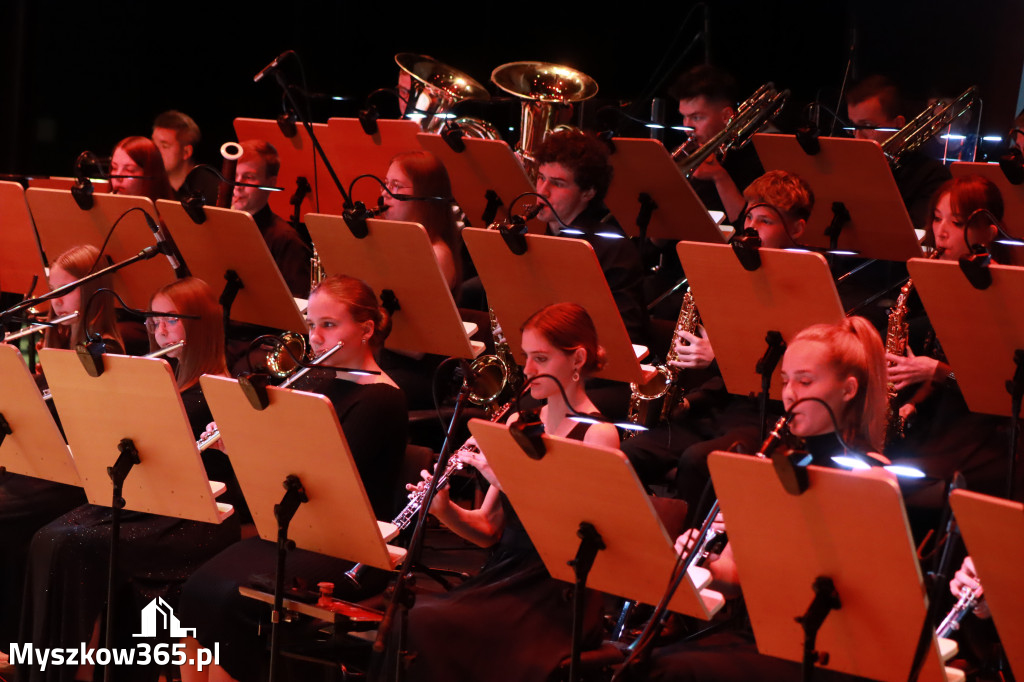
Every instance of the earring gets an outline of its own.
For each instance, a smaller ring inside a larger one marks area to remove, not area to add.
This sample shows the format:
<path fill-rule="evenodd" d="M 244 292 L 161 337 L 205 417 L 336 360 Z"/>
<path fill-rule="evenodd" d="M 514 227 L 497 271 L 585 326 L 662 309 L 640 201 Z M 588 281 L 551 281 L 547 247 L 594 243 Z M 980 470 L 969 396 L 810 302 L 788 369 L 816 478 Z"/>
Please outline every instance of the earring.
<path fill-rule="evenodd" d="M 572 381 L 575 382 L 579 382 L 580 378 L 580 374 L 578 370 L 574 370 L 572 377 Z"/>
<path fill-rule="evenodd" d="M 368 341 L 368 339 L 364 337 L 361 342 L 365 345 Z"/>

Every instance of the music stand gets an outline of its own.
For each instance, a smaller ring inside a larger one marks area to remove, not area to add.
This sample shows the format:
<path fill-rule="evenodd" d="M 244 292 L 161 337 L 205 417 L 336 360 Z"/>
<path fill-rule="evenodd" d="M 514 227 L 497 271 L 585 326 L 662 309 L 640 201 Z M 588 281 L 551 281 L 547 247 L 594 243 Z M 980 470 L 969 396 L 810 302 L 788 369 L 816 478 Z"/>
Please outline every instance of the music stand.
<path fill-rule="evenodd" d="M 542 437 L 547 453 L 540 459 L 529 458 L 515 441 L 507 426 L 474 418 L 468 425 L 552 577 L 576 585 L 573 637 L 573 670 L 578 663 L 581 640 L 582 589 L 589 587 L 647 604 L 658 604 L 664 594 L 678 559 L 672 541 L 662 526 L 643 487 L 621 451 L 561 438 Z M 711 574 L 705 569 L 693 566 L 668 604 L 671 610 L 708 621 L 724 604 L 724 596 L 707 588 Z"/>
<path fill-rule="evenodd" d="M 835 323 L 844 319 L 844 312 L 825 259 L 819 253 L 759 248 L 761 266 L 753 271 L 746 270 L 730 246 L 681 241 L 677 246 L 680 260 L 688 276 L 692 292 L 720 368 L 727 391 L 739 395 L 752 395 L 762 390 L 762 384 L 755 369 L 765 350 L 765 338 L 768 331 L 778 331 L 786 342 L 804 328 L 816 323 Z M 779 382 L 772 378 L 770 397 L 777 399 L 781 397 Z M 777 367 L 772 377 L 779 376 Z"/>
<path fill-rule="evenodd" d="M 9 472 L 81 487 L 81 481 L 69 449 L 17 348 L 8 344 L 0 344 L 0 374 L 3 378 L 4 388 L 0 395 L 0 468 Z"/>
<path fill-rule="evenodd" d="M 40 188 L 64 190 L 69 190 L 77 184 L 76 178 L 71 177 L 49 176 L 35 176 L 27 178 L 29 188 Z M 110 182 L 107 180 L 88 178 L 92 184 L 94 194 L 106 193 L 110 193 Z"/>
<path fill-rule="evenodd" d="M 852 472 L 808 466 L 809 488 L 799 496 L 786 493 L 769 460 L 717 451 L 709 456 L 708 465 L 720 500 L 758 649 L 761 653 L 797 662 L 805 661 L 805 634 L 795 617 L 804 617 L 806 625 L 820 624 L 809 643 L 813 654 L 827 653 L 827 669 L 880 680 L 907 680 L 926 609 L 923 581 L 899 488 L 894 477 L 880 469 Z M 921 673 L 920 680 L 946 680 L 933 631 L 932 642 Z M 814 586 L 825 587 L 822 577 L 830 580 L 838 599 L 838 607 L 818 609 Z"/>
<path fill-rule="evenodd" d="M 225 483 L 209 481 L 170 367 L 163 359 L 103 355 L 104 372 L 98 377 L 89 376 L 74 350 L 42 349 L 39 355 L 89 502 L 111 508 L 111 535 L 107 601 L 106 647 L 113 646 L 121 508 L 208 523 L 220 523 L 234 512 L 232 506 L 215 500 L 226 488 Z M 110 666 L 105 677 L 110 680 Z"/>
<path fill-rule="evenodd" d="M 206 281 L 215 292 L 221 292 L 220 301 L 230 318 L 237 321 L 301 333 L 306 333 L 306 324 L 252 216 L 243 211 L 214 207 L 203 207 L 207 220 L 200 225 L 193 221 L 179 202 L 160 199 L 157 206 L 182 256 L 188 264 L 191 274 Z"/>
<path fill-rule="evenodd" d="M 509 330 L 519 329 L 529 316 L 546 305 L 562 302 L 574 302 L 584 307 L 593 320 L 607 357 L 606 365 L 596 376 L 626 382 L 640 382 L 642 374 L 638 358 L 646 354 L 647 348 L 632 345 L 592 246 L 586 240 L 540 235 L 525 235 L 527 250 L 522 256 L 512 253 L 499 232 L 467 227 L 462 234 L 486 290 L 489 304 L 503 328 Z M 510 346 L 517 356 L 522 356 L 520 335 L 505 333 Z"/>
<path fill-rule="evenodd" d="M 377 521 L 331 401 L 322 395 L 269 387 L 269 405 L 262 411 L 255 410 L 235 380 L 204 375 L 201 384 L 231 457 L 234 470 L 251 510 L 259 536 L 278 545 L 278 554 L 271 648 L 271 681 L 275 678 L 280 648 L 278 626 L 282 613 L 287 545 L 290 541 L 301 548 L 391 571 L 403 559 L 406 550 L 384 544 L 398 533 L 394 525 Z M 295 436 L 301 432 L 303 448 L 295 449 Z"/>
<path fill-rule="evenodd" d="M 1020 568 L 1024 562 L 1024 504 L 962 490 L 955 490 L 951 495 L 950 501 L 966 545 L 984 589 L 984 597 L 988 604 L 1011 669 L 1015 671 L 1024 670 L 1024 594 Z"/>
<path fill-rule="evenodd" d="M 349 275 L 363 280 L 382 298 L 385 308 L 397 301 L 398 308 L 392 313 L 392 329 L 387 341 L 388 348 L 412 352 L 421 352 L 472 359 L 483 351 L 485 345 L 471 340 L 437 262 L 430 240 L 424 228 L 416 223 L 372 219 L 367 221 L 369 233 L 362 239 L 356 238 L 341 217 L 308 213 L 306 221 L 326 273 Z"/>
<path fill-rule="evenodd" d="M 294 208 L 290 203 L 300 185 L 300 179 L 308 183 L 310 191 L 303 198 L 300 215 L 310 211 L 319 211 L 341 214 L 344 202 L 321 160 L 316 155 L 313 145 L 303 125 L 296 124 L 296 134 L 290 138 L 284 135 L 276 120 L 255 119 L 240 117 L 233 120 L 237 137 L 240 142 L 252 139 L 264 140 L 271 143 L 278 152 L 280 167 L 276 184 L 285 191 L 270 193 L 269 204 L 274 212 L 282 216 L 294 215 Z M 323 139 L 327 132 L 327 124 L 312 123 L 317 138 Z"/>
<path fill-rule="evenodd" d="M 491 222 L 503 220 L 512 212 L 521 214 L 525 207 L 537 202 L 534 197 L 523 198 L 516 206 L 512 206 L 512 201 L 525 192 L 534 192 L 534 186 L 515 154 L 505 141 L 468 138 L 463 139 L 465 151 L 455 152 L 440 135 L 432 133 L 420 133 L 417 137 L 422 148 L 432 153 L 442 161 L 451 179 L 454 196 L 467 217 L 469 224 L 478 227 L 487 227 Z M 543 233 L 546 227 L 544 223 L 533 219 L 527 224 L 530 233 Z"/>
<path fill-rule="evenodd" d="M 321 138 L 322 144 L 329 155 L 340 180 L 344 183 L 346 190 L 355 178 L 364 174 L 373 174 L 383 180 L 389 163 L 396 154 L 421 149 L 416 135 L 422 130 L 418 122 L 406 119 L 396 120 L 379 119 L 375 123 L 378 132 L 368 136 L 357 118 L 330 118 L 327 122 L 327 131 Z M 375 206 L 381 193 L 380 185 L 368 179 L 361 181 L 354 186 L 351 199 L 363 201 L 367 206 Z M 309 208 L 318 213 L 331 213 L 326 210 Z"/>
<path fill-rule="evenodd" d="M 46 278 L 42 256 L 42 247 L 35 229 L 22 186 L 17 182 L 0 181 L 0 225 L 4 226 L 0 233 L 0 291 L 22 294 L 27 294 L 33 286 L 46 288 Z"/>
<path fill-rule="evenodd" d="M 1015 185 L 1010 182 L 997 163 L 963 162 L 953 162 L 950 167 L 951 174 L 955 177 L 962 177 L 968 175 L 980 175 L 989 180 L 998 187 L 1004 203 L 1004 213 L 1002 218 L 1005 231 L 1016 239 L 1024 239 L 1024 185 Z"/>
<path fill-rule="evenodd" d="M 105 194 L 93 195 L 94 205 L 89 211 L 80 209 L 69 191 L 30 188 L 24 192 L 42 244 L 43 252 L 54 258 L 73 246 L 88 244 L 101 248 L 115 221 L 131 208 L 141 208 L 155 220 L 159 220 L 153 202 L 145 197 Z M 113 274 L 113 287 L 129 306 L 145 309 L 153 292 L 177 278 L 166 257 L 157 257 L 150 260 L 132 265 Z M 157 239 L 138 210 L 125 216 L 113 231 L 98 268 L 136 256 L 142 250 L 155 244 Z"/>
<path fill-rule="evenodd" d="M 896 261 L 922 256 L 920 244 L 888 163 L 879 145 L 870 140 L 819 137 L 820 152 L 812 156 L 803 151 L 795 136 L 759 133 L 753 137 L 753 142 L 766 170 L 781 169 L 794 173 L 807 182 L 814 191 L 815 204 L 801 241 L 809 246 L 854 251 L 859 257 Z"/>
<path fill-rule="evenodd" d="M 1024 301 L 1019 294 L 1024 288 L 1024 268 L 991 264 L 992 285 L 983 290 L 974 289 L 955 262 L 920 259 L 913 259 L 908 262 L 908 269 L 949 364 L 954 368 L 957 383 L 971 411 L 1002 416 L 1011 415 L 1010 404 L 1005 385 L 1017 371 L 1014 360 L 1015 352 L 1024 348 Z"/>
<path fill-rule="evenodd" d="M 658 140 L 631 138 L 613 138 L 614 152 L 608 157 L 614 171 L 605 202 L 624 230 L 631 237 L 641 236 L 653 239 L 686 240 L 720 244 L 724 242 L 722 232 L 710 215 L 662 143 Z"/>

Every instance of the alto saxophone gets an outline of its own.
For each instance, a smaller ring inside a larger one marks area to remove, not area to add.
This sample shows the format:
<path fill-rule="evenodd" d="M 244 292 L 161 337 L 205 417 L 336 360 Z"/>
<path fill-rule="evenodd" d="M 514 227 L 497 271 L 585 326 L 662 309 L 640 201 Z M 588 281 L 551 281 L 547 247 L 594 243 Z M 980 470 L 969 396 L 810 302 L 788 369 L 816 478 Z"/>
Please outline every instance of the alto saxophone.
<path fill-rule="evenodd" d="M 689 290 L 684 296 L 681 308 L 666 357 L 665 363 L 655 367 L 655 375 L 642 384 L 631 383 L 631 398 L 627 416 L 630 422 L 647 425 L 651 415 L 650 405 L 656 400 L 663 399 L 657 422 L 667 420 L 682 397 L 678 380 L 680 370 L 671 363 L 677 359 L 676 342 L 687 344 L 681 337 L 683 332 L 694 334 L 701 320 L 692 294 Z M 632 437 L 637 432 L 630 430 L 625 433 L 626 438 Z"/>
<path fill-rule="evenodd" d="M 889 310 L 885 349 L 887 353 L 902 356 L 906 354 L 909 326 L 906 320 L 907 314 L 907 303 L 909 296 L 913 289 L 913 282 L 908 279 L 901 289 L 895 305 Z M 896 403 L 898 394 L 892 381 L 887 383 L 888 399 L 886 433 L 886 442 L 890 443 L 900 439 L 904 436 L 905 425 L 904 420 L 899 414 L 899 407 Z M 895 364 L 890 361 L 889 366 Z"/>

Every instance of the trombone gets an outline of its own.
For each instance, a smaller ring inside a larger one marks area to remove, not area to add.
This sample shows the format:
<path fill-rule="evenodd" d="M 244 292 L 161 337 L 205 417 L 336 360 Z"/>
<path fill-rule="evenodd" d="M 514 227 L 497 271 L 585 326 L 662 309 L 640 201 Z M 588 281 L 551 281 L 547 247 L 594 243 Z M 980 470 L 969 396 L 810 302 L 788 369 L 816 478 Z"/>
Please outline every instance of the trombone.
<path fill-rule="evenodd" d="M 43 333 L 52 327 L 75 319 L 78 315 L 78 310 L 56 318 L 46 322 L 34 325 L 5 336 L 3 341 L 8 342 L 14 341 L 38 333 Z"/>

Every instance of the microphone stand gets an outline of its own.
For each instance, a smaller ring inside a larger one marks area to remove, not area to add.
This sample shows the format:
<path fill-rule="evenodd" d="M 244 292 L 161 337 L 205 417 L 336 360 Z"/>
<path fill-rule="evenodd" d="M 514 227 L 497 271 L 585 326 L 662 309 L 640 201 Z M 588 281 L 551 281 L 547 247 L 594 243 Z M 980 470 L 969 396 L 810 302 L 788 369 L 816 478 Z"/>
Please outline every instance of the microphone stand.
<path fill-rule="evenodd" d="M 401 679 L 402 656 L 406 633 L 406 613 L 413 605 L 415 600 L 413 571 L 422 553 L 429 509 L 437 492 L 438 476 L 431 476 L 402 568 L 391 591 L 390 600 L 378 630 L 373 648 L 369 679 L 382 682 L 387 679 L 386 655 L 388 648 L 388 639 L 398 617 L 399 621 L 399 636 L 391 646 L 394 657 L 394 671 L 392 679 L 396 682 Z M 454 435 L 463 413 L 471 389 L 469 381 L 464 381 L 457 398 L 435 471 L 440 472 L 446 469 L 453 451 Z"/>
<path fill-rule="evenodd" d="M 46 294 L 31 299 L 27 299 L 0 313 L 0 341 L 2 341 L 5 334 L 6 321 L 18 313 L 40 303 L 61 297 L 86 283 L 115 272 L 137 262 L 151 259 L 161 254 L 166 254 L 168 248 L 165 242 L 152 246 L 146 247 L 134 256 L 89 274 L 73 282 L 53 290 Z"/>

